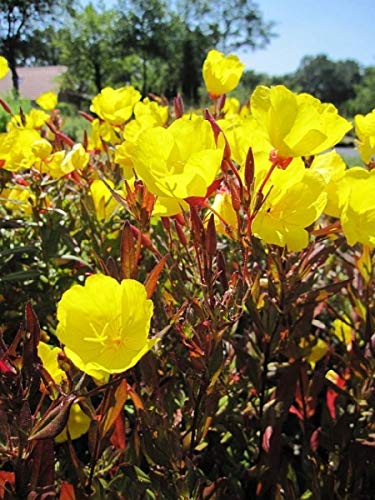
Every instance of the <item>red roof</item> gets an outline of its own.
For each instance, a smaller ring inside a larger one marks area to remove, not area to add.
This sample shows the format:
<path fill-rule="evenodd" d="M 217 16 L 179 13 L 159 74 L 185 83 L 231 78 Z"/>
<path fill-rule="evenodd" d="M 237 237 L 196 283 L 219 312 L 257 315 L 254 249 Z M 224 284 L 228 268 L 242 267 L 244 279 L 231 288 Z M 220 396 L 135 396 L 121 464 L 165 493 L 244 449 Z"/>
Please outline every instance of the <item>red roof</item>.
<path fill-rule="evenodd" d="M 27 67 L 17 67 L 17 72 L 19 80 L 19 90 L 21 97 L 22 97 L 34 100 L 42 93 L 50 91 L 59 92 L 60 86 L 58 79 L 67 69 L 67 67 L 62 65 L 57 65 L 55 66 Z M 7 94 L 12 88 L 12 76 L 10 70 L 4 79 L 0 80 L 0 95 Z"/>

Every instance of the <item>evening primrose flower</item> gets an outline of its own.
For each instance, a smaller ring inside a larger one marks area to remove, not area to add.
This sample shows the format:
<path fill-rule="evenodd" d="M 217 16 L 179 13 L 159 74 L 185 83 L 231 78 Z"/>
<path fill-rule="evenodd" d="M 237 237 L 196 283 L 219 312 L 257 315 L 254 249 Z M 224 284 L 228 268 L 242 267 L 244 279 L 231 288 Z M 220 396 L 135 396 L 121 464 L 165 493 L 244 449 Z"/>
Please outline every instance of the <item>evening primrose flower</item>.
<path fill-rule="evenodd" d="M 141 93 L 131 86 L 127 86 L 115 90 L 110 87 L 105 87 L 93 100 L 90 110 L 97 114 L 99 117 L 113 125 L 120 125 L 127 121 L 131 118 L 135 104 L 141 99 Z"/>
<path fill-rule="evenodd" d="M 136 173 L 143 180 L 150 192 L 159 197 L 155 206 L 156 212 L 162 215 L 174 215 L 181 212 L 181 208 L 186 206 L 185 199 L 191 197 L 205 197 L 208 188 L 215 179 L 221 165 L 224 149 L 224 140 L 220 134 L 217 145 L 209 122 L 201 118 L 190 120 L 180 118 L 167 128 L 157 127 L 146 130 L 140 134 L 132 151 L 132 159 Z"/>
<path fill-rule="evenodd" d="M 237 98 L 231 97 L 227 97 L 225 101 L 224 105 L 221 111 L 223 111 L 222 112 L 226 118 L 239 115 L 240 109 L 240 102 Z"/>
<path fill-rule="evenodd" d="M 106 122 L 102 121 L 98 119 L 94 119 L 91 124 L 91 129 L 89 137 L 88 148 L 91 149 L 103 150 L 103 141 L 110 144 L 115 145 L 121 142 L 120 136 L 110 124 Z"/>
<path fill-rule="evenodd" d="M 33 166 L 36 160 L 33 150 L 33 146 L 35 142 L 41 139 L 39 133 L 33 129 L 20 129 L 14 128 L 7 133 L 0 134 L 0 165 L 5 169 L 11 171 L 17 171 L 30 168 Z"/>
<path fill-rule="evenodd" d="M 358 150 L 362 160 L 365 164 L 369 163 L 375 154 L 375 109 L 371 111 L 371 112 L 364 116 L 359 114 L 354 117 L 355 124 L 355 128 L 356 134 L 359 140 L 358 143 Z"/>
<path fill-rule="evenodd" d="M 56 93 L 50 91 L 42 94 L 36 99 L 36 103 L 42 108 L 49 111 L 54 109 L 56 106 L 58 101 L 58 97 Z"/>
<path fill-rule="evenodd" d="M 339 191 L 339 202 L 341 209 L 340 219 L 344 234 L 348 242 L 351 246 L 357 243 L 361 243 L 372 248 L 375 248 L 375 201 L 374 197 L 375 187 L 375 170 L 369 171 L 360 167 L 354 167 L 345 173 L 345 176 L 340 180 Z"/>
<path fill-rule="evenodd" d="M 317 99 L 307 94 L 295 94 L 284 86 L 280 85 L 271 88 L 259 85 L 252 94 L 250 103 L 252 114 L 258 123 L 271 148 L 275 149 L 278 155 L 283 158 L 298 157 L 318 154 L 336 145 L 352 127 L 350 123 L 338 114 L 337 110 L 332 104 L 322 103 Z"/>
<path fill-rule="evenodd" d="M 311 171 L 319 173 L 326 184 L 325 189 L 327 193 L 327 203 L 323 212 L 330 216 L 338 218 L 340 216 L 339 199 L 339 191 L 338 187 L 342 178 L 344 177 L 346 170 L 346 165 L 341 156 L 334 150 L 327 153 L 322 154 L 315 157 L 310 166 Z"/>
<path fill-rule="evenodd" d="M 104 221 L 109 219 L 113 214 L 119 205 L 106 185 L 102 180 L 98 179 L 93 181 L 90 187 L 90 193 L 94 204 L 95 212 L 98 221 Z M 114 183 L 110 180 L 106 180 L 106 183 L 114 190 Z"/>
<path fill-rule="evenodd" d="M 245 66 L 236 55 L 231 54 L 227 56 L 216 50 L 210 50 L 204 62 L 202 71 L 205 84 L 207 90 L 211 96 L 216 97 L 229 92 L 236 88 L 244 70 Z"/>
<path fill-rule="evenodd" d="M 217 193 L 214 199 L 212 206 L 212 210 L 214 214 L 215 227 L 217 232 L 229 236 L 234 236 L 238 222 L 237 215 L 234 209 L 233 210 L 232 200 L 230 192 L 223 191 Z"/>
<path fill-rule="evenodd" d="M 9 67 L 7 59 L 2 56 L 0 56 L 0 79 L 2 79 L 6 76 L 9 71 Z"/>
<path fill-rule="evenodd" d="M 20 114 L 14 115 L 8 123 L 7 126 L 8 131 L 10 131 L 14 128 L 18 129 L 20 128 L 40 130 L 46 123 L 50 117 L 45 111 L 37 109 L 33 109 L 28 113 L 24 113 L 22 118 Z"/>
<path fill-rule="evenodd" d="M 132 153 L 136 146 L 136 142 L 141 133 L 145 130 L 156 127 L 161 125 L 160 120 L 153 115 L 155 114 L 143 112 L 134 119 L 128 122 L 124 128 L 123 136 L 125 140 L 115 148 L 115 162 L 119 164 L 122 167 L 124 179 L 129 180 L 134 178 L 134 167 L 132 157 Z"/>
<path fill-rule="evenodd" d="M 136 119 L 142 120 L 143 117 L 151 117 L 155 124 L 161 126 L 165 125 L 168 119 L 169 113 L 168 106 L 164 106 L 155 101 L 152 101 L 148 98 L 146 98 L 141 101 L 136 103 L 134 107 L 134 114 Z"/>
<path fill-rule="evenodd" d="M 132 279 L 125 279 L 120 283 L 111 277 L 99 274 L 88 277 L 84 285 L 75 285 L 64 293 L 58 305 L 57 312 L 58 323 L 56 335 L 64 347 L 65 353 L 77 368 L 98 380 L 103 380 L 110 374 L 121 373 L 133 367 L 152 347 L 156 343 L 156 339 L 148 339 L 151 317 L 153 313 L 153 302 L 148 299 L 144 285 Z"/>
<path fill-rule="evenodd" d="M 31 215 L 33 207 L 36 203 L 36 199 L 35 194 L 31 192 L 29 188 L 19 185 L 14 185 L 12 188 L 3 190 L 0 195 L 0 199 L 7 209 L 11 211 L 16 214 Z"/>
<path fill-rule="evenodd" d="M 91 420 L 81 409 L 78 403 L 74 403 L 71 407 L 67 424 L 63 430 L 55 439 L 56 442 L 61 443 L 68 439 L 68 430 L 69 432 L 70 439 L 74 440 L 80 437 L 87 432 L 90 426 Z M 53 347 L 45 343 L 40 341 L 38 345 L 38 355 L 42 362 L 44 368 L 49 374 L 56 384 L 61 384 L 61 382 L 67 378 L 65 371 L 61 369 L 58 360 L 59 355 L 63 353 L 62 349 L 58 347 Z M 56 394 L 52 395 L 52 399 L 58 395 Z"/>
<path fill-rule="evenodd" d="M 305 169 L 302 160 L 296 158 L 286 170 L 276 170 L 266 184 L 264 193 L 268 193 L 263 204 L 254 219 L 252 226 L 253 234 L 266 242 L 287 248 L 292 251 L 300 251 L 308 245 L 308 233 L 305 228 L 309 226 L 317 220 L 324 210 L 327 200 L 324 181 L 318 173 Z"/>
<path fill-rule="evenodd" d="M 82 144 L 76 143 L 72 148 L 66 155 L 62 163 L 61 167 L 64 173 L 69 173 L 75 170 L 80 170 L 86 168 L 88 164 L 90 159 L 90 155 L 86 151 Z"/>
<path fill-rule="evenodd" d="M 269 158 L 269 145 L 259 130 L 259 127 L 255 119 L 251 116 L 244 118 L 238 115 L 233 115 L 229 118 L 221 119 L 217 121 L 217 122 L 223 132 L 230 147 L 231 154 L 231 158 L 237 163 L 239 167 L 243 167 L 250 147 L 252 148 L 254 157 L 257 156 L 262 158 L 258 160 L 254 163 L 258 164 L 260 160 L 262 163 Z"/>
<path fill-rule="evenodd" d="M 68 440 L 68 430 L 71 441 L 77 439 L 88 432 L 91 423 L 91 419 L 83 412 L 78 403 L 73 403 L 70 409 L 69 416 L 67 424 L 60 434 L 54 438 L 57 443 L 62 443 Z"/>
<path fill-rule="evenodd" d="M 60 384 L 63 380 L 67 378 L 65 371 L 61 369 L 58 360 L 59 355 L 63 353 L 61 348 L 55 346 L 51 346 L 44 342 L 40 341 L 37 349 L 39 358 L 40 358 L 45 369 L 49 374 L 56 384 Z"/>

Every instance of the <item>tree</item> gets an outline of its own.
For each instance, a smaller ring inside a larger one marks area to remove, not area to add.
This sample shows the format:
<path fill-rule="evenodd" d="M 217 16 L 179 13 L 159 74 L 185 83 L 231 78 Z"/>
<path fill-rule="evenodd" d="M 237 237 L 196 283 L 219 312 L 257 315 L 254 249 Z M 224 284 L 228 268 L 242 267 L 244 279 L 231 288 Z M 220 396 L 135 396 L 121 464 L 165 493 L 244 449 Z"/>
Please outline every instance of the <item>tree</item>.
<path fill-rule="evenodd" d="M 13 86 L 16 93 L 19 91 L 19 82 L 16 68 L 17 64 L 26 60 L 30 41 L 33 37 L 35 31 L 39 28 L 42 21 L 47 22 L 53 20 L 53 14 L 59 9 L 64 7 L 65 2 L 57 2 L 53 0 L 0 0 L 0 51 L 8 60 L 12 76 Z"/>
<path fill-rule="evenodd" d="M 169 8 L 176 11 L 190 29 L 197 28 L 210 40 L 211 46 L 215 46 L 225 52 L 245 47 L 255 48 L 262 47 L 267 44 L 274 35 L 272 31 L 274 23 L 264 21 L 263 16 L 259 8 L 257 3 L 252 0 L 227 0 L 224 2 L 219 2 L 211 0 L 169 0 Z"/>
<path fill-rule="evenodd" d="M 330 102 L 341 108 L 344 103 L 355 96 L 355 85 L 359 83 L 361 79 L 361 72 L 359 64 L 355 61 L 351 60 L 344 60 L 335 62 L 330 59 L 326 55 L 322 54 L 317 56 L 307 56 L 303 58 L 299 67 L 294 76 L 294 85 L 300 90 L 311 94 L 325 102 Z"/>
<path fill-rule="evenodd" d="M 52 43 L 58 53 L 59 62 L 68 66 L 68 71 L 65 75 L 63 85 L 78 96 L 100 92 L 104 86 L 110 84 L 113 73 L 113 69 L 118 63 L 119 56 L 118 43 L 116 39 L 116 30 L 119 13 L 115 9 L 105 10 L 98 10 L 90 3 L 83 9 L 73 12 L 63 28 L 58 29 L 53 38 Z"/>
<path fill-rule="evenodd" d="M 361 82 L 355 86 L 355 91 L 356 95 L 348 104 L 348 112 L 353 116 L 358 113 L 364 114 L 368 113 L 375 108 L 375 67 L 373 66 L 365 68 Z"/>
<path fill-rule="evenodd" d="M 169 68 L 169 74 L 166 75 L 169 81 L 166 87 L 170 87 L 170 82 L 174 80 L 174 76 L 181 56 L 181 32 L 182 26 L 172 10 L 168 9 L 166 3 L 162 0 L 150 0 L 146 2 L 140 0 L 119 1 L 117 9 L 121 14 L 121 20 L 119 24 L 119 33 L 124 33 L 121 47 L 129 47 L 131 52 L 139 56 L 142 69 L 142 81 L 141 90 L 144 95 L 150 90 L 150 69 L 156 61 L 159 73 L 166 63 Z"/>

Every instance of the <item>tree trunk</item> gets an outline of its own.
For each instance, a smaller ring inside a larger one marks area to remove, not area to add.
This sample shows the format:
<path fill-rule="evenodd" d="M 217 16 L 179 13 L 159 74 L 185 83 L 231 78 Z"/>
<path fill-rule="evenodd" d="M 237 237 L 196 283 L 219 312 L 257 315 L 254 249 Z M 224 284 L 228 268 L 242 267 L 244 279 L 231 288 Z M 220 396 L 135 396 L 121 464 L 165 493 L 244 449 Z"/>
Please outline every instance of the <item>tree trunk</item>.
<path fill-rule="evenodd" d="M 95 85 L 97 89 L 98 92 L 101 92 L 102 88 L 102 79 L 100 63 L 97 61 L 95 61 L 94 64 L 94 75 Z"/>
<path fill-rule="evenodd" d="M 13 42 L 12 44 L 12 40 L 8 39 L 6 45 L 6 49 L 5 54 L 8 61 L 9 67 L 12 75 L 12 79 L 13 91 L 16 97 L 19 97 L 19 78 L 17 73 L 16 64 L 15 48 Z"/>
<path fill-rule="evenodd" d="M 142 55 L 143 74 L 143 80 L 142 91 L 143 97 L 147 95 L 147 84 L 148 86 L 147 79 L 147 62 L 145 54 Z"/>

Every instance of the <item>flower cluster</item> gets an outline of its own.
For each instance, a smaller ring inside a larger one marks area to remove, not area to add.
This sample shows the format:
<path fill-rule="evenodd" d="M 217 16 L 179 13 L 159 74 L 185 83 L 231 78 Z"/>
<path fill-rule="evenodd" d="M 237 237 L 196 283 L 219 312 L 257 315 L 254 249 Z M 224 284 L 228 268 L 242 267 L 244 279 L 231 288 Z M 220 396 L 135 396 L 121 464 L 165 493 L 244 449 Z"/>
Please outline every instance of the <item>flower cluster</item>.
<path fill-rule="evenodd" d="M 29 455 L 32 463 L 37 463 L 33 441 L 68 442 L 66 449 L 75 460 L 71 441 L 87 435 L 91 466 L 84 488 L 92 484 L 101 452 L 110 465 L 121 456 L 121 463 L 160 464 L 154 457 L 166 444 L 177 449 L 171 474 L 199 463 L 198 456 L 212 440 L 223 446 L 231 463 L 238 462 L 229 442 L 239 439 L 243 456 L 256 449 L 256 461 L 238 455 L 242 477 L 267 462 L 271 478 L 275 461 L 267 461 L 270 448 L 279 448 L 284 423 L 291 413 L 304 434 L 304 446 L 318 447 L 310 430 L 316 415 L 318 393 L 328 400 L 322 418 L 337 419 L 335 402 L 351 376 L 363 382 L 373 348 L 373 265 L 375 242 L 375 111 L 354 117 L 358 163 L 350 169 L 335 148 L 354 127 L 333 105 L 281 85 L 256 87 L 245 104 L 227 94 L 238 86 L 244 67 L 238 57 L 211 50 L 203 64 L 202 77 L 207 90 L 207 109 L 184 111 L 181 95 L 171 105 L 164 97 L 144 96 L 130 84 L 117 89 L 106 86 L 81 114 L 86 123 L 82 140 L 66 135 L 57 95 L 50 92 L 40 95 L 30 111 L 14 113 L 0 100 L 9 117 L 6 131 L 0 134 L 0 212 L 5 221 L 0 232 L 8 238 L 2 254 L 10 271 L 2 281 L 16 285 L 0 295 L 0 303 L 36 293 L 43 332 L 27 306 L 25 332 L 21 327 L 9 349 L 0 344 L 0 379 L 15 376 L 19 394 L 41 395 L 27 410 L 16 400 L 23 413 L 16 425 L 27 425 Z M 347 405 L 357 416 L 368 394 L 366 389 L 351 392 Z M 243 452 L 240 417 L 255 433 Z M 210 491 L 196 493 L 183 489 L 164 498 L 211 496 Z M 124 407 L 131 397 L 131 429 L 124 429 Z M 132 433 L 132 455 L 122 455 L 128 434 Z M 147 433 L 157 423 L 171 420 L 170 428 Z M 7 61 L 0 56 L 0 79 L 9 71 Z M 0 399 L 5 405 L 14 402 L 13 396 Z M 293 389 L 286 395 L 284 378 Z M 22 348 L 24 364 L 15 352 Z M 116 467 L 108 466 L 109 475 L 116 474 Z M 346 265 L 335 264 L 338 255 Z M 324 393 L 322 384 L 331 384 Z"/>

